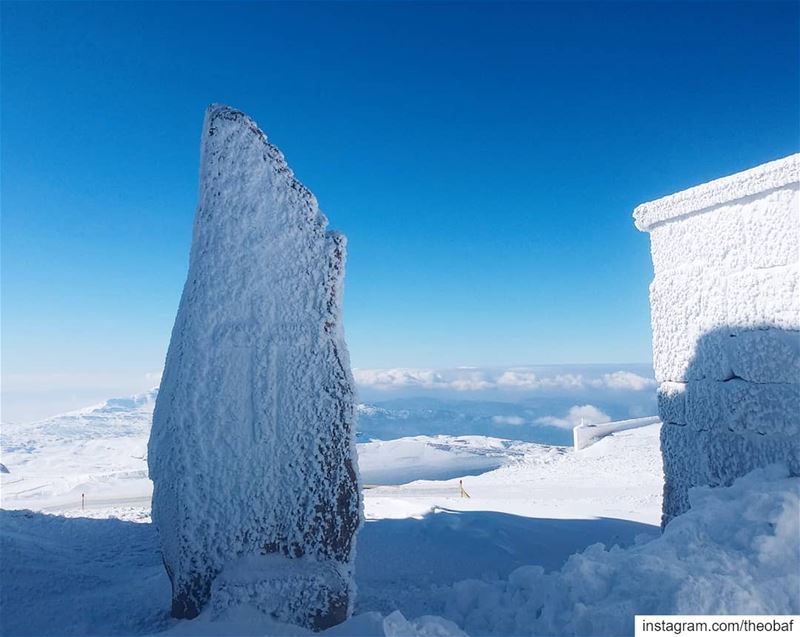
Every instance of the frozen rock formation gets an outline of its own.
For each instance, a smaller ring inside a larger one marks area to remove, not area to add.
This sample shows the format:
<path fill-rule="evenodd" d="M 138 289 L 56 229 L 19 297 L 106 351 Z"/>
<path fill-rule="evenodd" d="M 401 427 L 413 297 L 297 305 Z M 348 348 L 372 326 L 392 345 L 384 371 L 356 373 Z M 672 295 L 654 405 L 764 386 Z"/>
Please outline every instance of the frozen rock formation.
<path fill-rule="evenodd" d="M 343 621 L 352 610 L 354 541 L 361 517 L 354 436 L 353 384 L 341 321 L 341 296 L 346 242 L 344 236 L 326 231 L 327 222 L 312 194 L 294 178 L 283 157 L 248 116 L 227 106 L 211 105 L 206 114 L 202 133 L 199 201 L 195 219 L 189 270 L 173 330 L 154 418 L 147 459 L 154 486 L 152 514 L 161 538 L 163 557 L 173 588 L 172 615 L 192 619 L 208 603 L 216 576 L 225 571 L 224 583 L 219 583 L 227 608 L 239 598 L 285 621 L 318 629 Z M 241 564 L 255 558 L 261 568 L 244 574 Z"/>
<path fill-rule="evenodd" d="M 655 375 L 659 382 L 658 395 L 665 477 L 663 523 L 689 508 L 688 488 L 697 485 L 726 485 L 752 469 L 774 462 L 784 462 L 795 475 L 800 474 L 800 181 L 798 166 L 800 155 L 794 155 L 642 205 L 633 212 L 637 228 L 650 233 L 655 276 L 650 288 Z"/>

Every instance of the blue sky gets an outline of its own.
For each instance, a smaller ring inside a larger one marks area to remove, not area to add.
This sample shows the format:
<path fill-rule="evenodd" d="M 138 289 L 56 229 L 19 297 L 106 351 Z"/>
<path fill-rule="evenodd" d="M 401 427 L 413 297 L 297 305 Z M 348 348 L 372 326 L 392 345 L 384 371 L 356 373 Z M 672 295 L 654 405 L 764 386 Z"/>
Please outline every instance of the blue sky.
<path fill-rule="evenodd" d="M 4 390 L 28 397 L 133 386 L 161 367 L 186 270 L 196 194 L 199 135 L 207 103 L 226 102 L 251 114 L 283 152 L 301 180 L 316 194 L 332 225 L 350 237 L 344 320 L 353 363 L 357 367 L 492 365 L 547 363 L 645 362 L 651 359 L 647 287 L 652 274 L 647 236 L 636 231 L 629 216 L 636 204 L 799 150 L 798 5 L 794 3 L 393 3 L 197 3 L 2 3 L 2 333 Z"/>

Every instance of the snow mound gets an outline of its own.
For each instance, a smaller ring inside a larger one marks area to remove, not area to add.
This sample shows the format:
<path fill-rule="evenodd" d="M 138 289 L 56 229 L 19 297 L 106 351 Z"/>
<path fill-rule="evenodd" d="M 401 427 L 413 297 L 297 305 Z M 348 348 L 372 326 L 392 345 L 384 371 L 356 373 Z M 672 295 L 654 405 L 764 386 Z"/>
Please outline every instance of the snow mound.
<path fill-rule="evenodd" d="M 247 555 L 229 564 L 215 579 L 212 585 L 210 606 L 213 617 L 220 617 L 232 608 L 240 606 L 252 606 L 265 615 L 284 623 L 298 623 L 305 626 L 315 626 L 330 615 L 344 615 L 346 608 L 333 609 L 329 606 L 337 601 L 330 598 L 329 591 L 345 590 L 348 586 L 349 570 L 334 560 L 323 561 L 306 558 L 290 559 L 281 555 L 266 555 Z M 347 600 L 340 600 L 339 603 L 347 604 Z"/>
<path fill-rule="evenodd" d="M 800 478 L 790 477 L 785 466 L 775 465 L 754 471 L 726 488 L 697 487 L 690 491 L 692 509 L 671 521 L 660 538 L 625 549 L 597 544 L 570 557 L 562 569 L 547 574 L 541 566 L 520 567 L 502 581 L 466 580 L 453 585 L 444 614 L 472 635 L 629 635 L 634 633 L 634 614 L 800 614 Z"/>

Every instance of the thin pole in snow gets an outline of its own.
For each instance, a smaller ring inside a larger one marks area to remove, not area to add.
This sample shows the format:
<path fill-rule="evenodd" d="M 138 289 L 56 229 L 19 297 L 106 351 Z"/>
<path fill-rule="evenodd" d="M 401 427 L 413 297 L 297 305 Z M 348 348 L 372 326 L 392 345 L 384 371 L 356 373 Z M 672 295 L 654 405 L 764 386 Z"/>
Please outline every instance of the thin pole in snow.
<path fill-rule="evenodd" d="M 86 494 L 82 493 L 82 502 L 81 509 L 84 510 L 85 508 L 85 495 Z"/>

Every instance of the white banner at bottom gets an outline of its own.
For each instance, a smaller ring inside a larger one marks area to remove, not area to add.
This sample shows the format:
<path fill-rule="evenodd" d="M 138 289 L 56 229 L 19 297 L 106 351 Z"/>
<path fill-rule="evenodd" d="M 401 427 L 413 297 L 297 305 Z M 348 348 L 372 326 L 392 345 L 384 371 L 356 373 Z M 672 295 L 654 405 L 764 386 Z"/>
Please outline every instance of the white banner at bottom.
<path fill-rule="evenodd" d="M 697 616 L 685 615 L 635 615 L 635 637 L 666 637 L 682 635 L 694 637 L 719 637 L 723 635 L 730 637 L 761 637 L 765 636 L 792 637 L 800 637 L 800 615 L 701 615 Z"/>

